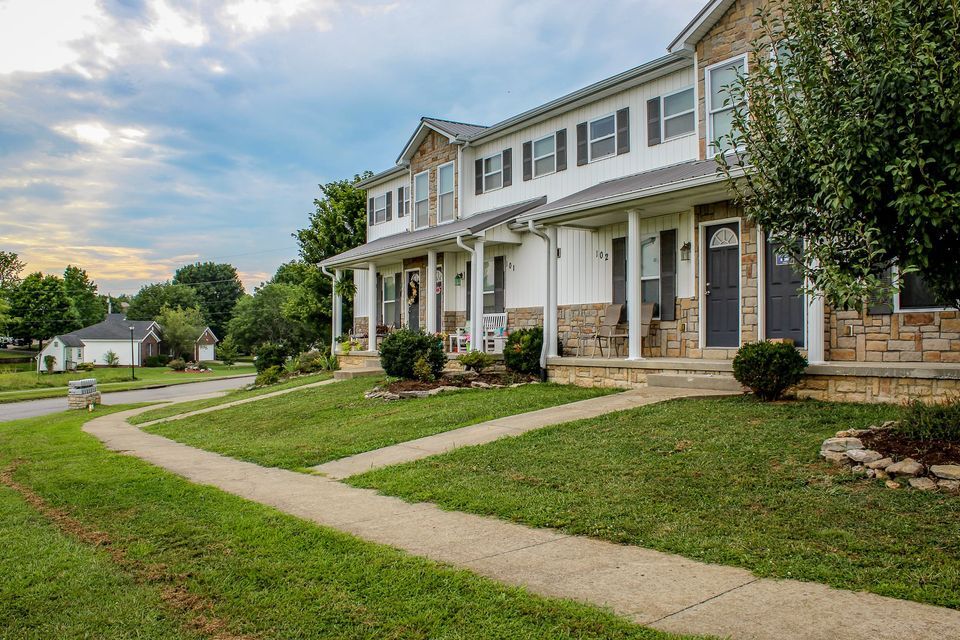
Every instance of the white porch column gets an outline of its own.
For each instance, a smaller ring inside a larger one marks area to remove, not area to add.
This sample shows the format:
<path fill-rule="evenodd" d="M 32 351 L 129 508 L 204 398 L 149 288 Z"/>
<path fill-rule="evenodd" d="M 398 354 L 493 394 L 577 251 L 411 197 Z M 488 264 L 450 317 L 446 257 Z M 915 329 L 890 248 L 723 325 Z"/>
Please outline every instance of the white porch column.
<path fill-rule="evenodd" d="M 483 315 L 484 257 L 484 239 L 477 239 L 473 245 L 472 285 L 471 317 L 470 322 L 471 350 L 482 350 L 481 337 L 483 326 Z"/>
<path fill-rule="evenodd" d="M 368 329 L 368 351 L 377 351 L 376 337 L 377 315 L 377 269 L 375 263 L 369 262 L 367 269 L 367 307 Z"/>
<path fill-rule="evenodd" d="M 342 333 L 342 298 L 337 289 L 337 285 L 343 276 L 342 270 L 338 269 L 334 271 L 332 295 L 332 325 L 331 348 L 331 352 L 334 356 L 336 352 L 337 339 Z"/>
<path fill-rule="evenodd" d="M 820 294 L 813 296 L 808 296 L 807 317 L 807 339 L 808 363 L 813 364 L 822 364 L 826 361 L 824 347 L 825 341 L 825 327 L 824 316 L 825 310 L 824 299 Z"/>
<path fill-rule="evenodd" d="M 544 320 L 544 338 L 547 342 L 547 357 L 557 357 L 558 329 L 558 240 L 558 231 L 556 226 L 547 226 L 546 229 L 549 259 L 548 263 L 546 316 Z"/>
<path fill-rule="evenodd" d="M 640 211 L 632 208 L 628 212 L 628 221 L 626 245 L 626 288 L 628 335 L 628 360 L 642 360 L 641 317 L 641 248 L 640 225 Z"/>
<path fill-rule="evenodd" d="M 437 252 L 433 250 L 427 252 L 426 283 L 424 290 L 426 297 L 426 331 L 429 333 L 435 333 L 439 330 L 436 324 L 436 318 L 437 314 L 436 303 L 437 299 L 436 290 Z"/>

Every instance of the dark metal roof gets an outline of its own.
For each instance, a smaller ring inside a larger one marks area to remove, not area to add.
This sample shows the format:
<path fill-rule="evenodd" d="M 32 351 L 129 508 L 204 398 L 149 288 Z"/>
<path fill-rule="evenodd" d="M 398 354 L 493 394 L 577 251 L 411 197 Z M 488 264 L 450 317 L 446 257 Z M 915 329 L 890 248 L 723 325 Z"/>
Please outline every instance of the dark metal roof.
<path fill-rule="evenodd" d="M 63 342 L 65 346 L 70 347 L 80 347 L 84 346 L 82 341 L 76 334 L 71 333 L 67 334 L 59 335 L 59 339 Z"/>
<path fill-rule="evenodd" d="M 487 129 L 488 127 L 484 125 L 471 124 L 429 117 L 424 117 L 422 121 L 454 137 L 466 139 Z"/>
<path fill-rule="evenodd" d="M 435 242 L 452 240 L 458 236 L 477 233 L 511 220 L 528 211 L 546 203 L 546 195 L 542 197 L 501 207 L 467 217 L 454 222 L 409 232 L 399 233 L 374 240 L 322 261 L 321 266 L 339 266 L 399 250 L 420 246 Z"/>
<path fill-rule="evenodd" d="M 407 171 L 407 167 L 403 165 L 397 165 L 393 167 L 380 172 L 357 182 L 355 186 L 359 188 L 365 188 L 370 185 L 380 182 L 387 178 L 393 177 Z"/>
<path fill-rule="evenodd" d="M 130 340 L 130 327 L 134 327 L 133 336 L 135 341 L 139 341 L 145 338 L 155 324 L 153 321 L 132 321 L 124 319 L 123 314 L 110 314 L 104 321 L 73 332 L 72 335 L 81 340 Z"/>
<path fill-rule="evenodd" d="M 603 182 L 527 212 L 522 217 L 527 218 L 538 218 L 573 207 L 595 203 L 601 204 L 606 200 L 619 198 L 654 188 L 693 179 L 715 176 L 719 179 L 717 160 L 710 159 L 685 162 Z"/>

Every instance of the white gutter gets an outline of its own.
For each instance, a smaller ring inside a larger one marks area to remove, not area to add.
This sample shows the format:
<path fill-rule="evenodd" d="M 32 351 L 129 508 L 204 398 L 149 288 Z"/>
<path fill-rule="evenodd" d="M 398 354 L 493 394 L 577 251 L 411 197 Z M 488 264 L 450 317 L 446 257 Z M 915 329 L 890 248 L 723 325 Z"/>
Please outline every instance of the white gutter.
<path fill-rule="evenodd" d="M 547 282 L 546 295 L 543 307 L 543 314 L 544 322 L 542 348 L 540 356 L 540 361 L 541 377 L 544 377 L 547 363 L 548 345 L 548 336 L 551 335 L 548 324 L 549 306 L 549 299 L 551 283 L 550 282 L 551 267 L 550 262 L 554 257 L 550 255 L 549 244 L 549 238 L 546 233 L 536 228 L 535 224 L 533 220 L 528 220 L 528 231 L 541 238 L 545 243 L 547 247 L 546 256 L 547 254 Z M 557 322 L 554 318 L 552 322 Z"/>
<path fill-rule="evenodd" d="M 478 342 L 478 338 L 480 327 L 474 322 L 473 317 L 467 318 L 469 324 L 471 345 L 472 349 L 476 349 Z M 466 245 L 463 241 L 463 235 L 456 235 L 456 244 L 470 256 L 474 265 L 474 271 L 476 271 L 476 262 L 475 257 L 476 253 L 474 249 Z M 471 316 L 475 316 L 477 312 L 475 301 L 470 301 L 468 295 L 468 299 L 471 309 Z M 471 289 L 475 289 L 472 284 L 468 282 L 471 286 Z M 475 295 L 476 291 L 471 291 L 471 294 Z M 480 265 L 481 273 L 484 267 Z"/>
<path fill-rule="evenodd" d="M 336 291 L 337 282 L 336 275 L 330 272 L 326 266 L 321 265 L 321 272 L 332 280 L 332 293 L 331 298 L 332 302 L 331 317 L 331 354 L 336 357 L 337 331 L 339 328 L 339 316 L 340 310 L 339 297 Z"/>

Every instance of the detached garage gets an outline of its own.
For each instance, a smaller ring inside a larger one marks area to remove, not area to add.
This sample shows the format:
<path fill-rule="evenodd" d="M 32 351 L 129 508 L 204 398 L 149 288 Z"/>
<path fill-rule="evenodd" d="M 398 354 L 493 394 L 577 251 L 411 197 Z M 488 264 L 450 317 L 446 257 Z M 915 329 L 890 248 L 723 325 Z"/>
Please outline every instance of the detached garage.
<path fill-rule="evenodd" d="M 207 362 L 216 360 L 215 348 L 218 339 L 209 327 L 206 327 L 196 341 L 194 353 L 194 360 L 197 362 Z"/>

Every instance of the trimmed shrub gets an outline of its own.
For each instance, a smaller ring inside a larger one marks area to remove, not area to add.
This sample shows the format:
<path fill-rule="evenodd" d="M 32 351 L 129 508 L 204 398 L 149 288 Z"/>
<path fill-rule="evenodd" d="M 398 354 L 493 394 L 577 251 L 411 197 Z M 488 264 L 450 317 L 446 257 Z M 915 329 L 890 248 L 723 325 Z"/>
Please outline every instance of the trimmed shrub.
<path fill-rule="evenodd" d="M 471 370 L 479 373 L 493 364 L 493 358 L 484 352 L 478 351 L 473 351 L 460 355 L 457 359 L 464 367 L 467 370 Z"/>
<path fill-rule="evenodd" d="M 165 366 L 171 361 L 171 357 L 167 355 L 157 355 L 153 356 L 148 356 L 144 361 L 144 367 L 160 367 Z"/>
<path fill-rule="evenodd" d="M 266 368 L 258 373 L 255 380 L 255 386 L 264 386 L 276 384 L 280 382 L 283 376 L 283 369 L 279 366 L 275 365 Z"/>
<path fill-rule="evenodd" d="M 286 346 L 280 343 L 272 343 L 268 342 L 263 344 L 258 347 L 256 352 L 255 367 L 258 373 L 274 366 L 283 367 L 289 354 Z"/>
<path fill-rule="evenodd" d="M 426 357 L 421 355 L 414 364 L 413 373 L 415 378 L 423 382 L 431 382 L 436 379 L 431 366 Z"/>
<path fill-rule="evenodd" d="M 187 364 L 182 358 L 176 358 L 168 362 L 168 366 L 175 371 L 185 371 Z"/>
<path fill-rule="evenodd" d="M 732 363 L 734 376 L 737 381 L 749 388 L 763 402 L 778 400 L 787 389 L 797 384 L 808 364 L 806 358 L 791 344 L 764 341 L 742 345 Z"/>
<path fill-rule="evenodd" d="M 535 327 L 516 330 L 509 335 L 503 350 L 505 367 L 512 371 L 525 374 L 538 374 L 540 370 L 540 358 L 543 346 L 543 332 L 542 327 Z"/>
<path fill-rule="evenodd" d="M 383 339 L 380 349 L 381 363 L 386 373 L 391 376 L 409 379 L 417 378 L 414 368 L 420 358 L 425 360 L 434 378 L 441 375 L 447 359 L 443 349 L 442 339 L 438 335 L 428 334 L 421 331 L 412 331 L 408 329 L 399 329 L 391 332 Z"/>
<path fill-rule="evenodd" d="M 956 400 L 933 404 L 928 404 L 915 400 L 905 408 L 903 416 L 899 424 L 896 428 L 896 432 L 908 439 L 924 441 L 946 441 L 960 443 L 960 401 Z"/>
<path fill-rule="evenodd" d="M 95 370 L 95 364 L 91 362 L 85 362 L 77 365 L 77 370 L 80 371 L 87 371 L 87 372 Z"/>

